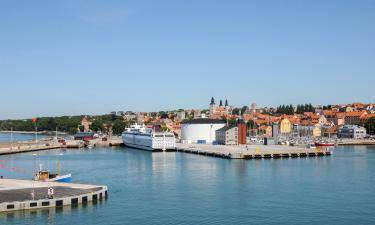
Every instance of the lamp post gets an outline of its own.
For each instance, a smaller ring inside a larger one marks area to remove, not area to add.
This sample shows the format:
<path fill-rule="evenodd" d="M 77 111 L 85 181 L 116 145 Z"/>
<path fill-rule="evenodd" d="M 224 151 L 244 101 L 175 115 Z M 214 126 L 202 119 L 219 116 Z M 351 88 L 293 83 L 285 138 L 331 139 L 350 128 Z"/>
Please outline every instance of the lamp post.
<path fill-rule="evenodd" d="M 36 179 L 36 157 L 38 156 L 37 154 L 33 154 L 34 158 L 33 172 L 33 176 L 32 178 L 33 180 L 32 185 L 33 183 L 32 187 L 31 196 L 32 200 L 35 200 L 35 183 L 34 183 Z"/>

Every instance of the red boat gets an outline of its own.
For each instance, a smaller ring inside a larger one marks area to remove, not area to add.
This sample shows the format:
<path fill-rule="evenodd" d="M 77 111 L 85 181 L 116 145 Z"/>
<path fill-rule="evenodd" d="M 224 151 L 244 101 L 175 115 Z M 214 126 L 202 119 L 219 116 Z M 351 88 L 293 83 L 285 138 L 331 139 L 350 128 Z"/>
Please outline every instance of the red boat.
<path fill-rule="evenodd" d="M 316 142 L 315 145 L 317 147 L 334 147 L 335 145 L 335 143 L 326 142 L 320 143 Z"/>

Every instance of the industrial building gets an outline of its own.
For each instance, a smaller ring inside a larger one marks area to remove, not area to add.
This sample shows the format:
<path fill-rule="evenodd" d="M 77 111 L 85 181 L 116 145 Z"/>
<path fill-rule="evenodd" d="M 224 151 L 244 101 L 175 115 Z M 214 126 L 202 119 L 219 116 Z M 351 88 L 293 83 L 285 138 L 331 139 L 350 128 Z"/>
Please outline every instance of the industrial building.
<path fill-rule="evenodd" d="M 366 129 L 363 127 L 362 127 L 355 125 L 344 125 L 337 130 L 337 134 L 338 138 L 351 138 L 358 139 L 365 138 L 366 136 Z"/>
<path fill-rule="evenodd" d="M 226 124 L 226 122 L 221 120 L 216 119 L 202 118 L 197 118 L 199 119 L 194 119 L 186 121 L 181 122 L 181 138 L 182 142 L 191 143 L 211 143 L 215 141 L 216 141 L 216 131 L 221 128 L 223 128 Z"/>
<path fill-rule="evenodd" d="M 221 128 L 216 131 L 216 141 L 218 144 L 225 145 L 238 145 L 239 141 L 238 134 L 239 130 L 238 127 L 232 126 L 233 127 L 227 126 Z"/>

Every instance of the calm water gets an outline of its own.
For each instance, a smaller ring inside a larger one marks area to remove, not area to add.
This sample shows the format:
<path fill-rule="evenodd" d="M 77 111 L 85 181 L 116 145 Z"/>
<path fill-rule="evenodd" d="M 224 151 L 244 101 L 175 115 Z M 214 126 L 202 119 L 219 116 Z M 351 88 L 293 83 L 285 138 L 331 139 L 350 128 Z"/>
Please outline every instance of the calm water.
<path fill-rule="evenodd" d="M 153 153 L 123 148 L 98 148 L 91 150 L 57 150 L 39 153 L 38 160 L 53 168 L 57 159 L 61 160 L 63 169 L 73 174 L 75 182 L 105 184 L 109 187 L 109 200 L 91 207 L 71 209 L 68 207 L 59 212 L 54 209 L 0 215 L 0 224 L 90 224 L 94 225 L 115 224 L 302 224 L 375 224 L 375 148 L 365 147 L 336 148 L 332 157 L 292 159 L 262 160 L 231 160 L 180 153 Z M 18 172 L 0 169 L 0 174 L 9 177 L 30 178 L 31 174 L 27 170 L 31 170 L 34 161 L 32 153 L 0 156 L 8 166 L 19 168 Z"/>
<path fill-rule="evenodd" d="M 35 134 L 23 134 L 15 133 L 11 134 L 10 132 L 8 133 L 0 133 L 0 142 L 11 142 L 12 137 L 13 135 L 13 141 L 23 141 L 34 140 L 35 138 Z M 44 135 L 38 134 L 38 139 L 47 137 L 48 136 Z"/>

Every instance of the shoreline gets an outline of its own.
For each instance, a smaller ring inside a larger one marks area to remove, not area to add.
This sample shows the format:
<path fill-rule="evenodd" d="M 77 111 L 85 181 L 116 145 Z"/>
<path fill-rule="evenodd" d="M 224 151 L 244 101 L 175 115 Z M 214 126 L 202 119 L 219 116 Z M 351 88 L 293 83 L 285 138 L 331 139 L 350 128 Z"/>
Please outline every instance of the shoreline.
<path fill-rule="evenodd" d="M 34 134 L 37 132 L 33 131 L 0 131 L 0 133 L 6 133 L 23 134 Z M 38 131 L 37 134 L 50 135 L 55 135 L 56 131 Z M 57 134 L 60 135 L 65 135 L 68 133 L 63 132 L 59 132 L 58 130 Z"/>

